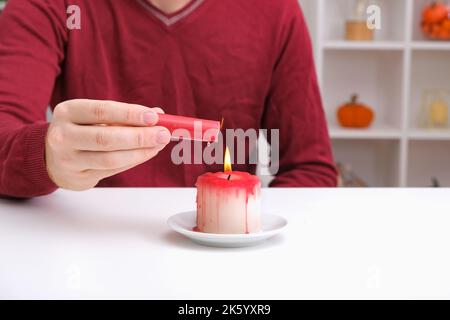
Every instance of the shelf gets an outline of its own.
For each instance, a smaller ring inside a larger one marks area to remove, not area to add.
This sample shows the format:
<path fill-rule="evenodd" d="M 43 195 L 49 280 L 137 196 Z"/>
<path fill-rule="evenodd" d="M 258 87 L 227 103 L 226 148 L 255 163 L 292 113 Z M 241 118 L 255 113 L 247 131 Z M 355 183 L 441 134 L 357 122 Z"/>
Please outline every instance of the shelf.
<path fill-rule="evenodd" d="M 353 41 L 348 41 L 342 40 L 344 41 L 327 41 L 324 45 L 324 49 L 329 50 L 402 50 L 405 48 L 405 44 L 403 42 L 391 41 L 359 41 L 361 42 Z"/>
<path fill-rule="evenodd" d="M 353 139 L 358 140 L 364 139 L 385 140 L 393 140 L 400 139 L 402 135 L 401 130 L 394 128 L 386 126 L 385 127 L 379 126 L 366 129 L 350 129 L 333 126 L 330 129 L 330 137 L 335 140 L 340 139 L 344 139 L 349 140 Z"/>
<path fill-rule="evenodd" d="M 408 138 L 411 140 L 422 140 L 427 141 L 425 140 L 436 141 L 450 141 L 450 129 L 418 129 L 414 130 L 411 130 L 409 134 L 408 133 Z"/>
<path fill-rule="evenodd" d="M 406 43 L 399 41 L 351 41 L 340 40 L 336 41 L 329 41 L 325 42 L 323 46 L 325 50 L 388 50 L 386 51 L 404 50 L 406 46 Z M 411 44 L 411 49 L 416 50 L 423 50 L 450 51 L 450 41 L 412 41 Z"/>
<path fill-rule="evenodd" d="M 426 187 L 432 185 L 432 178 L 434 177 L 438 179 L 442 187 L 450 187 L 450 172 L 449 168 L 450 158 L 450 141 L 411 141 L 409 147 L 408 186 L 413 187 Z"/>
<path fill-rule="evenodd" d="M 414 50 L 444 50 L 442 51 L 450 50 L 450 41 L 443 42 L 433 41 L 415 41 L 411 44 L 411 48 Z"/>

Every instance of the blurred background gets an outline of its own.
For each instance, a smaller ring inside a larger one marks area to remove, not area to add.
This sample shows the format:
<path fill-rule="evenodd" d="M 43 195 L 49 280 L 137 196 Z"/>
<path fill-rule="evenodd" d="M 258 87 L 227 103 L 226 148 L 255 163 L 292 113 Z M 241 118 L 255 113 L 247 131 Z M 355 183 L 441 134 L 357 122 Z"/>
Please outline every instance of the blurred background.
<path fill-rule="evenodd" d="M 450 135 L 448 113 L 450 101 L 450 1 L 416 0 L 299 0 L 308 22 L 314 45 L 317 69 L 336 160 L 339 164 L 343 186 L 404 187 L 450 186 Z M 366 9 L 373 5 L 380 10 L 381 30 L 372 30 L 367 27 L 367 21 L 374 12 Z"/>
<path fill-rule="evenodd" d="M 317 70 L 336 161 L 341 174 L 340 186 L 347 187 L 450 187 L 450 137 L 449 118 L 450 96 L 450 0 L 299 0 L 307 20 L 314 46 Z M 259 170 L 265 184 L 271 181 L 263 165 Z M 262 141 L 260 155 L 264 155 L 268 150 Z M 0 9 L 7 1 L 0 1 Z M 369 28 L 368 21 L 373 25 L 375 29 Z"/>

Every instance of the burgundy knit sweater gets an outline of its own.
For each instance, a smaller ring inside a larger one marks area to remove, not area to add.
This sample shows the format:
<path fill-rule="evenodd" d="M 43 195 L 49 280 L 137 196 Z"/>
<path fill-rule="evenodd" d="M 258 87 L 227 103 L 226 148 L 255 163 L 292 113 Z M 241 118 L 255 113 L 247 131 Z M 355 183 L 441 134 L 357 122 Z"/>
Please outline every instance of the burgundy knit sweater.
<path fill-rule="evenodd" d="M 280 169 L 271 186 L 284 187 L 331 187 L 336 185 L 336 173 L 330 149 L 330 144 L 315 72 L 310 40 L 303 16 L 296 0 L 193 0 L 186 7 L 171 15 L 164 14 L 145 0 L 10 0 L 0 19 L 0 194 L 18 197 L 31 197 L 50 193 L 57 189 L 47 174 L 45 162 L 46 108 L 66 100 L 79 98 L 102 99 L 162 107 L 167 113 L 213 119 L 225 118 L 225 128 L 263 128 L 280 130 Z M 204 172 L 220 170 L 220 166 L 196 165 L 174 165 L 169 157 L 173 144 L 152 160 L 128 171 L 101 181 L 99 187 L 192 187 L 197 177 Z M 70 30 L 66 25 L 68 5 L 78 5 L 81 10 L 81 30 Z M 240 165 L 237 170 L 254 172 L 255 165 Z"/>

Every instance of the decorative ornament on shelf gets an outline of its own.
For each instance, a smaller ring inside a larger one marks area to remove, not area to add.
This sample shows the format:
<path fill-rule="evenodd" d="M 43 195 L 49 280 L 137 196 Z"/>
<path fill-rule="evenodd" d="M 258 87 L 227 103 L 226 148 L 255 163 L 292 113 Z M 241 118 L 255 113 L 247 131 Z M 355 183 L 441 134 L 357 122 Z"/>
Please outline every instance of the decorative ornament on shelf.
<path fill-rule="evenodd" d="M 442 0 L 437 0 L 424 7 L 422 14 L 422 23 L 421 21 L 422 30 L 426 36 L 430 39 L 435 40 L 450 40 L 450 1 L 445 2 Z"/>
<path fill-rule="evenodd" d="M 351 41 L 370 41 L 374 40 L 374 30 L 370 29 L 367 24 L 367 9 L 369 5 L 368 0 L 355 0 L 351 2 L 352 8 L 351 6 L 352 15 L 347 19 L 346 24 L 346 32 L 345 39 Z"/>
<path fill-rule="evenodd" d="M 428 90 L 423 93 L 422 98 L 421 109 L 419 121 L 419 127 L 429 129 L 439 128 L 441 129 L 449 127 L 449 104 L 446 100 L 447 97 L 450 97 L 450 91 L 448 92 L 444 90 Z"/>
<path fill-rule="evenodd" d="M 441 184 L 438 178 L 437 177 L 433 177 L 432 180 L 432 186 L 430 187 L 435 188 L 441 188 Z"/>
<path fill-rule="evenodd" d="M 371 107 L 364 104 L 358 102 L 358 95 L 354 94 L 351 99 L 351 101 L 339 107 L 337 113 L 338 121 L 342 127 L 351 128 L 369 128 L 373 121 L 375 116 L 374 112 Z"/>
<path fill-rule="evenodd" d="M 352 165 L 346 164 L 338 163 L 336 164 L 338 171 L 339 174 L 338 179 L 338 186 L 342 188 L 366 188 L 370 186 L 360 177 L 355 173 L 351 166 Z"/>

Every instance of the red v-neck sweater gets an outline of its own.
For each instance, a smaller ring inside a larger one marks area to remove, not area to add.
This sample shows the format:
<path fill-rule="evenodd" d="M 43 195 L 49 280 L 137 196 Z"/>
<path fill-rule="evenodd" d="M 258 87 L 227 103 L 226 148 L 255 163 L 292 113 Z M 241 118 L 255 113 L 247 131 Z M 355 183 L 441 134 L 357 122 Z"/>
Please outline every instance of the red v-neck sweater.
<path fill-rule="evenodd" d="M 48 176 L 45 163 L 46 108 L 66 100 L 79 98 L 112 100 L 151 106 L 162 106 L 167 113 L 214 119 L 224 117 L 226 128 L 255 128 L 280 129 L 280 169 L 271 186 L 284 187 L 330 187 L 336 185 L 336 172 L 333 164 L 327 130 L 315 73 L 310 40 L 303 16 L 296 0 L 194 0 L 186 7 L 169 17 L 142 0 L 10 0 L 0 19 L 0 194 L 18 197 L 31 197 L 50 193 L 57 189 Z M 100 187 L 193 187 L 197 177 L 204 172 L 221 170 L 220 166 L 196 165 L 175 165 L 170 160 L 171 148 L 170 144 L 160 155 L 144 164 L 100 182 Z M 67 5 L 78 5 L 81 10 L 81 30 L 70 30 L 66 27 Z M 254 172 L 255 166 L 241 164 L 234 169 Z"/>

